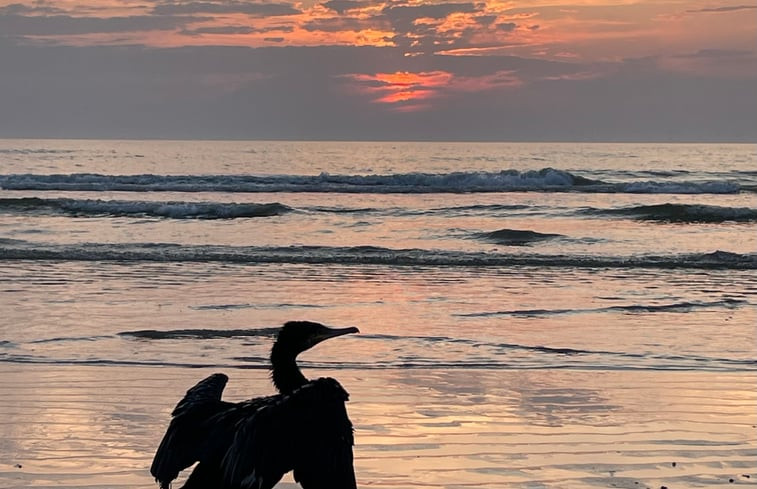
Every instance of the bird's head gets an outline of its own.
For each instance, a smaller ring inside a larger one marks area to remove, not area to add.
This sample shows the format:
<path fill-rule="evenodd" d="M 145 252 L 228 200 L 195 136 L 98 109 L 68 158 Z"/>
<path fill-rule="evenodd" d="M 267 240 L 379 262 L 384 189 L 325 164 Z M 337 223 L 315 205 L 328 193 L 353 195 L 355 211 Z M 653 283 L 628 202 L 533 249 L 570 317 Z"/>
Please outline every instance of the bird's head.
<path fill-rule="evenodd" d="M 360 333 L 357 327 L 340 328 L 330 328 L 318 323 L 307 321 L 291 321 L 284 324 L 279 333 L 274 345 L 274 349 L 282 348 L 295 355 L 303 352 L 311 348 L 322 341 L 342 335 L 354 333 Z"/>

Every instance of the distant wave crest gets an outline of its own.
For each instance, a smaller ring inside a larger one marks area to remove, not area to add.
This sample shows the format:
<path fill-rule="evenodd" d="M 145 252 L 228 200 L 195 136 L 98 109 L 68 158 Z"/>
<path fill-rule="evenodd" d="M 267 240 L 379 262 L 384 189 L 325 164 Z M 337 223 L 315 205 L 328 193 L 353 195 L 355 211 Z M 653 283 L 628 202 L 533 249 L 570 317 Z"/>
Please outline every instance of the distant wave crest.
<path fill-rule="evenodd" d="M 515 254 L 412 249 L 393 249 L 370 246 L 346 247 L 307 246 L 269 247 L 204 245 L 182 245 L 166 243 L 139 243 L 127 244 L 85 243 L 69 245 L 39 244 L 16 240 L 1 240 L 0 245 L 0 260 L 128 261 L 181 262 L 272 263 L 286 263 L 411 266 L 448 266 L 493 267 L 522 266 L 580 268 L 647 268 L 666 269 L 681 268 L 704 269 L 757 269 L 757 254 L 741 254 L 722 251 L 672 255 L 616 256 Z"/>
<path fill-rule="evenodd" d="M 524 246 L 533 244 L 537 242 L 560 237 L 563 235 L 548 233 L 541 233 L 529 230 L 501 229 L 495 231 L 475 234 L 475 237 L 482 240 L 508 246 Z"/>
<path fill-rule="evenodd" d="M 557 192 L 662 193 L 736 193 L 741 190 L 737 183 L 726 181 L 704 182 L 680 182 L 660 181 L 610 183 L 551 168 L 529 171 L 507 170 L 495 172 L 410 173 L 382 175 L 334 175 L 327 173 L 316 175 L 276 175 L 264 176 L 242 175 L 109 175 L 83 173 L 42 175 L 32 174 L 0 175 L 0 188 L 11 190 L 119 191 L 220 192 L 334 192 L 357 193 L 451 193 L 528 191 Z"/>
<path fill-rule="evenodd" d="M 635 219 L 667 222 L 698 223 L 745 222 L 757 221 L 757 209 L 741 207 L 728 207 L 698 204 L 689 204 L 663 203 L 665 204 L 647 205 L 610 209 L 588 209 L 583 212 L 590 214 L 631 217 Z"/>
<path fill-rule="evenodd" d="M 279 203 L 237 203 L 137 201 L 59 198 L 51 199 L 28 197 L 24 198 L 0 198 L 0 212 L 57 213 L 71 214 L 77 216 L 135 216 L 158 217 L 178 219 L 222 219 L 252 217 L 264 217 L 280 215 L 293 210 L 287 206 Z"/>

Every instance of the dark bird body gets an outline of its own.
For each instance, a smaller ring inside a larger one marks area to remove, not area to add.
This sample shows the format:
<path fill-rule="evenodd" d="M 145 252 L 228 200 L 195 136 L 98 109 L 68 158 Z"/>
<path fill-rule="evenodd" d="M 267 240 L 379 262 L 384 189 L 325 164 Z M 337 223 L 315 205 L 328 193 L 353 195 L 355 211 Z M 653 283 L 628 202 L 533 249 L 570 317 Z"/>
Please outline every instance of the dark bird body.
<path fill-rule="evenodd" d="M 305 379 L 296 363 L 297 355 L 326 339 L 350 333 L 358 332 L 357 328 L 332 329 L 312 322 L 288 322 L 280 331 L 271 353 L 271 377 L 280 394 L 233 403 L 220 400 L 228 377 L 219 373 L 209 376 L 190 389 L 172 412 L 172 420 L 153 460 L 151 472 L 163 489 L 167 489 L 182 470 L 199 461 L 182 488 L 187 489 L 271 489 L 289 470 L 304 489 L 356 489 L 353 465 L 353 428 L 346 411 L 348 394 L 334 378 Z"/>

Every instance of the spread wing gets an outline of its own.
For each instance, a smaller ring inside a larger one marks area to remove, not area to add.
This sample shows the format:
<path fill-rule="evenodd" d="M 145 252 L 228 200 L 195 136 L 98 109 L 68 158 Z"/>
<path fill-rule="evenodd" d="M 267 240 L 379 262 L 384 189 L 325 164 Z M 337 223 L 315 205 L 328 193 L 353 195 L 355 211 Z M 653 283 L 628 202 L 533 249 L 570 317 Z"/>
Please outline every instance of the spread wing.
<path fill-rule="evenodd" d="M 178 476 L 179 472 L 205 457 L 205 453 L 209 448 L 207 441 L 215 429 L 210 420 L 215 416 L 233 407 L 232 403 L 221 401 L 222 392 L 228 380 L 226 375 L 218 373 L 206 378 L 190 389 L 172 412 L 172 419 L 155 455 L 150 471 L 162 489 L 167 489 L 172 481 Z"/>
<path fill-rule="evenodd" d="M 349 395 L 335 379 L 322 378 L 308 383 L 288 395 L 276 396 L 275 400 L 259 407 L 246 418 L 238 421 L 234 438 L 222 462 L 227 484 L 231 487 L 240 487 L 246 489 L 271 489 L 287 471 L 293 470 L 295 479 L 306 489 L 356 489 L 352 452 L 353 440 L 353 430 L 344 405 Z"/>

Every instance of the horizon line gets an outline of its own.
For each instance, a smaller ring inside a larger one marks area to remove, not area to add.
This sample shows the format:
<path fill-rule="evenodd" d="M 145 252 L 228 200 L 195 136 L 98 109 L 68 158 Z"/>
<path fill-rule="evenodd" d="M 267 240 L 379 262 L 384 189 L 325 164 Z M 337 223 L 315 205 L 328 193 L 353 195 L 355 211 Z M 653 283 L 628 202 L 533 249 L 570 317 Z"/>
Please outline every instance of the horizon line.
<path fill-rule="evenodd" d="M 271 142 L 334 143 L 451 143 L 472 144 L 476 143 L 485 144 L 489 143 L 494 144 L 590 144 L 757 144 L 757 139 L 740 139 L 736 138 L 731 140 L 703 139 L 698 140 L 676 139 L 608 139 L 604 140 L 594 139 L 491 139 L 487 138 L 477 139 L 468 138 L 452 139 L 399 139 L 387 138 L 365 139 L 309 138 L 253 138 L 229 137 L 225 138 L 213 137 L 197 137 L 191 138 L 173 137 L 90 137 L 70 136 L 66 137 L 54 136 L 6 136 L 0 135 L 0 141 L 22 140 L 43 141 L 57 140 L 62 141 L 108 141 L 193 142 Z"/>

